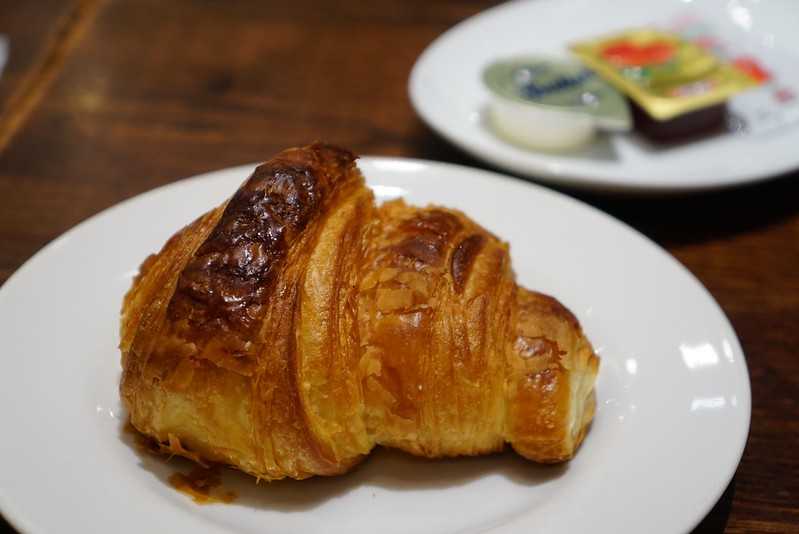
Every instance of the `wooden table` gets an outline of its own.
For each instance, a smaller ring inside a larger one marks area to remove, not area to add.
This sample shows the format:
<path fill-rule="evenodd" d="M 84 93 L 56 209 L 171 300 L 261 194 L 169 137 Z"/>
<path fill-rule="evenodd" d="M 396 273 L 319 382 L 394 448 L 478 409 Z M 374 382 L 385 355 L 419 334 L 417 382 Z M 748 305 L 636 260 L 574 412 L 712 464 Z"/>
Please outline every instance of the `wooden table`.
<path fill-rule="evenodd" d="M 414 58 L 439 34 L 457 22 L 490 6 L 487 0 L 344 2 L 309 0 L 246 2 L 131 0 L 39 0 L 28 2 L 5 1 L 0 4 L 0 31 L 11 38 L 11 59 L 0 85 L 0 283 L 46 243 L 86 217 L 133 195 L 189 175 L 267 158 L 282 148 L 321 139 L 351 148 L 359 153 L 418 157 L 486 167 L 435 136 L 413 113 L 405 89 Z M 737 475 L 696 533 L 799 532 L 799 173 L 758 185 L 719 193 L 663 199 L 575 195 L 627 222 L 669 250 L 703 282 L 729 316 L 747 353 L 753 395 L 751 435 Z"/>

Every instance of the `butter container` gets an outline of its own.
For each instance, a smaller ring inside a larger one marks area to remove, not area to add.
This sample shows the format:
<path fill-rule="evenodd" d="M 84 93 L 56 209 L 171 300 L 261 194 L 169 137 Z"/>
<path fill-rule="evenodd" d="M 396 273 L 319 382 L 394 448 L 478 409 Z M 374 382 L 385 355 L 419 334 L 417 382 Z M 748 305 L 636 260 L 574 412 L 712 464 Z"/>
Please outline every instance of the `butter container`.
<path fill-rule="evenodd" d="M 492 95 L 488 110 L 488 122 L 497 135 L 513 143 L 534 149 L 553 150 L 566 150 L 576 148 L 590 142 L 597 129 L 625 131 L 632 127 L 631 113 L 623 96 L 588 69 L 576 62 L 538 56 L 524 56 L 496 61 L 486 67 L 482 79 Z"/>

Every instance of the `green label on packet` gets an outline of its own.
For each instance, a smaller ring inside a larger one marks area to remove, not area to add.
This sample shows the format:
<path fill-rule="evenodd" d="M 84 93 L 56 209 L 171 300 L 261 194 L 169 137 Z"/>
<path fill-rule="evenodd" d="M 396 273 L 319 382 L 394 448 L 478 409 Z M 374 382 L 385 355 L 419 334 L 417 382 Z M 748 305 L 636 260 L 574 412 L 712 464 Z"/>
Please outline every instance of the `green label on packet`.
<path fill-rule="evenodd" d="M 509 99 L 558 110 L 591 115 L 599 128 L 617 131 L 628 131 L 632 124 L 630 110 L 623 96 L 615 89 L 600 78 L 592 71 L 575 62 L 563 61 L 537 57 L 520 57 L 515 59 L 501 60 L 490 64 L 483 73 L 483 79 L 487 87 L 497 95 Z"/>

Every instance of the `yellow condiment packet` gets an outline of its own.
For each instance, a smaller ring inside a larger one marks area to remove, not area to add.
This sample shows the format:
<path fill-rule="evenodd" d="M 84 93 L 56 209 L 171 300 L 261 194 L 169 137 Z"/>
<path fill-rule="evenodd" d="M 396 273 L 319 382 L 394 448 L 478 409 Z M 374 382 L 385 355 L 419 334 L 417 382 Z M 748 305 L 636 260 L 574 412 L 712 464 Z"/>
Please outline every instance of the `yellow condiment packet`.
<path fill-rule="evenodd" d="M 584 63 L 633 100 L 656 120 L 668 120 L 685 113 L 724 102 L 731 96 L 757 84 L 753 79 L 737 68 L 723 61 L 705 49 L 674 34 L 654 29 L 633 29 L 612 35 L 574 43 L 569 47 Z"/>

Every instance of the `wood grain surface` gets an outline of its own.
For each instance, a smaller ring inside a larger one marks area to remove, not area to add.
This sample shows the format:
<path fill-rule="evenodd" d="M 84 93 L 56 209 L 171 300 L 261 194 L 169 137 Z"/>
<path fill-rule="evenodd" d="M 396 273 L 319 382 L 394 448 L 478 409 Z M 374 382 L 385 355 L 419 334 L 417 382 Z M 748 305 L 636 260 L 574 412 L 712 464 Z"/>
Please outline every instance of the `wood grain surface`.
<path fill-rule="evenodd" d="M 493 5 L 481 0 L 348 2 L 297 0 L 286 2 L 119 0 L 39 0 L 28 2 L 0 1 L 0 31 L 11 38 L 11 61 L 0 81 L 0 142 L 0 194 L 0 284 L 46 243 L 85 218 L 131 196 L 193 174 L 264 159 L 283 148 L 323 139 L 363 154 L 409 156 L 487 167 L 438 138 L 415 116 L 407 96 L 407 79 L 415 58 L 437 36 L 457 22 Z M 797 173 L 759 185 L 715 193 L 655 199 L 569 193 L 629 223 L 674 254 L 707 287 L 730 318 L 747 355 L 753 394 L 752 432 L 736 476 L 716 506 L 695 533 L 799 532 L 799 179 Z"/>

